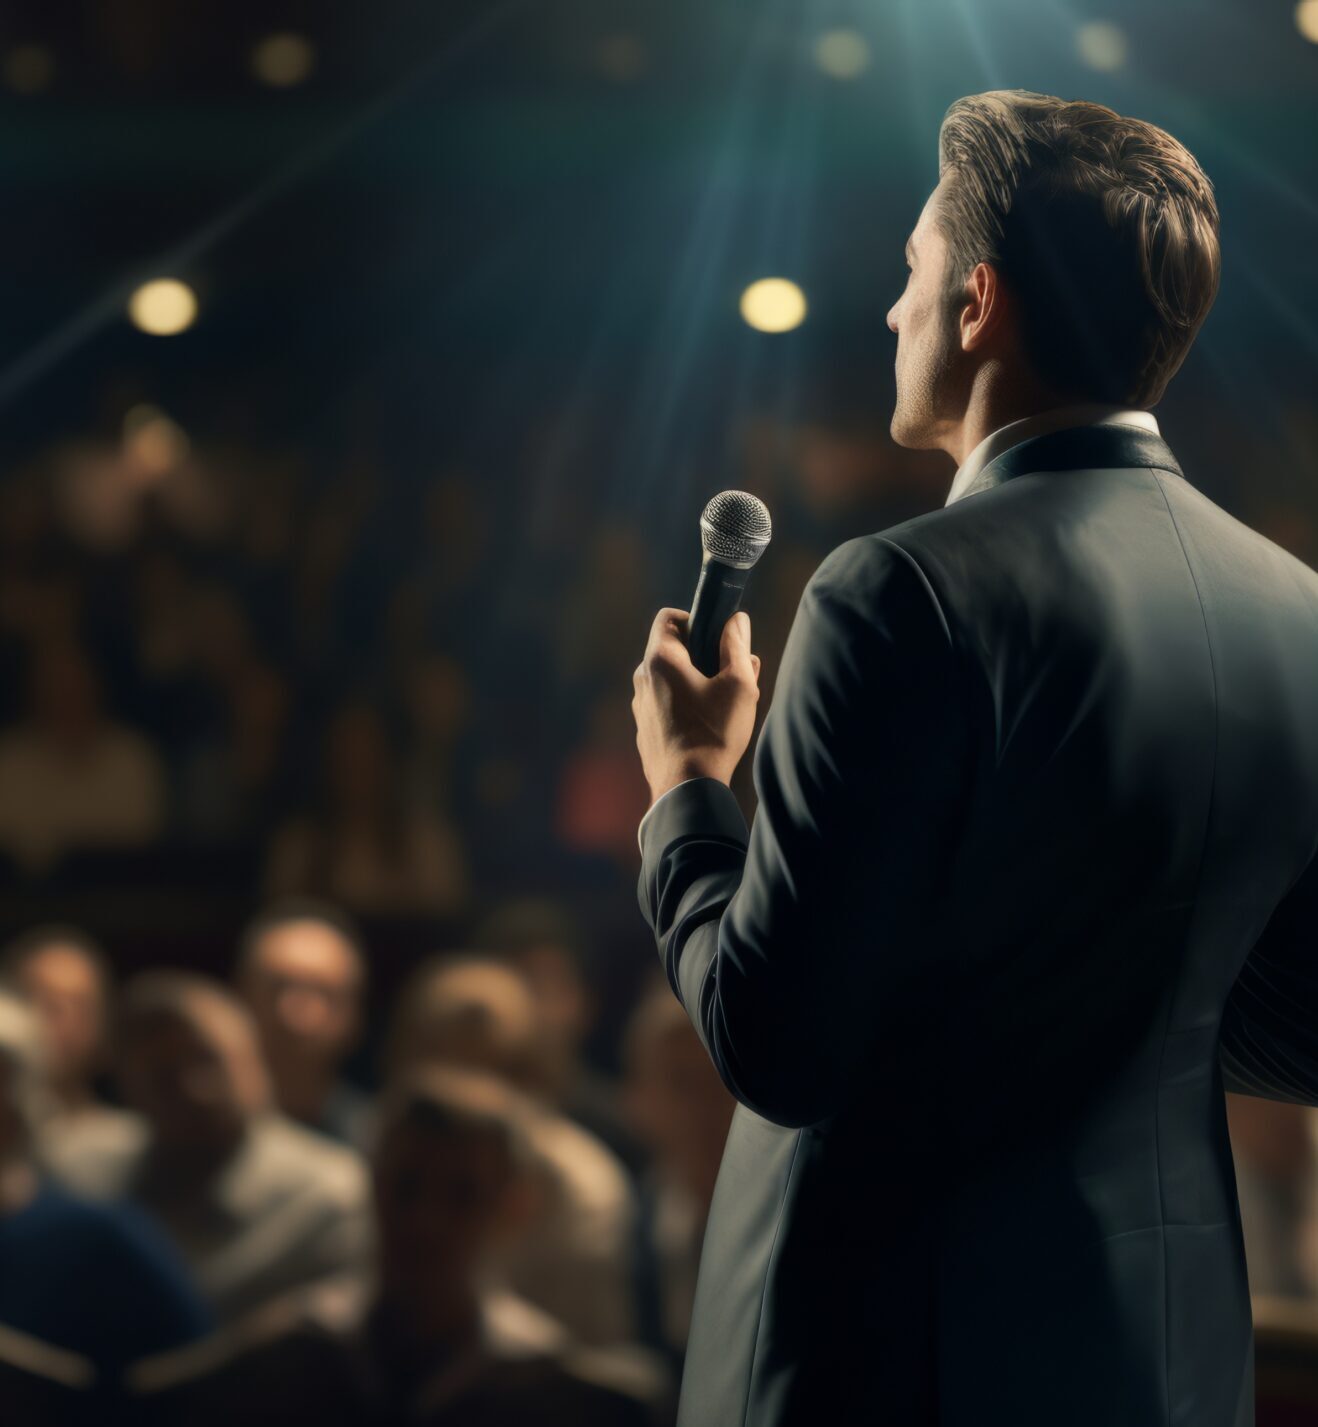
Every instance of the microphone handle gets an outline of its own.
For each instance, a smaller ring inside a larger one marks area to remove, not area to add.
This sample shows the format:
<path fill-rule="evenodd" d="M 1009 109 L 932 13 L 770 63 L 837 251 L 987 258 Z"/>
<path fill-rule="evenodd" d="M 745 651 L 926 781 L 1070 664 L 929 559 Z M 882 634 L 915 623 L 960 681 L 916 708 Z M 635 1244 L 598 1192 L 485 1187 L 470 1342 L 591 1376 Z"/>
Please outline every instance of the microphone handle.
<path fill-rule="evenodd" d="M 737 568 L 713 557 L 707 557 L 703 562 L 690 613 L 687 641 L 693 664 L 703 674 L 711 678 L 719 672 L 719 647 L 723 629 L 727 621 L 739 608 L 750 570 Z"/>

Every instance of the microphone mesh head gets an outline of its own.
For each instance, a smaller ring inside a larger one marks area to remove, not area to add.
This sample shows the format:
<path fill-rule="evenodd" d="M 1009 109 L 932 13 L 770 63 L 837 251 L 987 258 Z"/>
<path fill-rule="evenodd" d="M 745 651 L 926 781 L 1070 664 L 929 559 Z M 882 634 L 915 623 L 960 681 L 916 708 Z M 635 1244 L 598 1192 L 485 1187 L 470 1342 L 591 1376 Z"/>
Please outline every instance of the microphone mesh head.
<path fill-rule="evenodd" d="M 767 506 L 755 496 L 739 490 L 728 490 L 715 495 L 707 504 L 700 519 L 701 539 L 705 555 L 741 569 L 751 568 L 763 553 L 771 538 L 771 521 Z"/>

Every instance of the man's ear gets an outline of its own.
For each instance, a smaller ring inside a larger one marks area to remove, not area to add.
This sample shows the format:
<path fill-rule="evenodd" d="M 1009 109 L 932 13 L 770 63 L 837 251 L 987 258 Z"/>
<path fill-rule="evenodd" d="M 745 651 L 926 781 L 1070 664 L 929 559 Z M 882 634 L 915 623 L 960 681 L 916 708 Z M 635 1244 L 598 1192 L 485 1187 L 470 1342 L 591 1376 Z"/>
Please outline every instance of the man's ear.
<path fill-rule="evenodd" d="M 979 351 L 998 330 L 1004 317 L 1007 297 L 1001 277 L 995 268 L 986 262 L 979 262 L 973 269 L 966 280 L 963 290 L 964 299 L 959 318 L 959 334 L 961 347 L 964 352 Z"/>

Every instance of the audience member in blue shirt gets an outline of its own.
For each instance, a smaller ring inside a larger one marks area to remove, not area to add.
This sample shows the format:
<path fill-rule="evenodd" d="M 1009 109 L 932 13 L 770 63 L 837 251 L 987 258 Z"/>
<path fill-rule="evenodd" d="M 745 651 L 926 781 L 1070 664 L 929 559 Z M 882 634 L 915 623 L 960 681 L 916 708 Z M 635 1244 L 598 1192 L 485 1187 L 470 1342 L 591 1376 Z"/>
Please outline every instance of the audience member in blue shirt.
<path fill-rule="evenodd" d="M 0 1323 L 49 1345 L 69 1350 L 93 1362 L 102 1381 L 115 1381 L 129 1363 L 199 1338 L 211 1327 L 209 1315 L 166 1239 L 147 1221 L 129 1208 L 85 1203 L 44 1181 L 38 1168 L 35 1133 L 40 1113 L 42 1086 L 40 1031 L 29 1009 L 13 997 L 0 992 Z"/>

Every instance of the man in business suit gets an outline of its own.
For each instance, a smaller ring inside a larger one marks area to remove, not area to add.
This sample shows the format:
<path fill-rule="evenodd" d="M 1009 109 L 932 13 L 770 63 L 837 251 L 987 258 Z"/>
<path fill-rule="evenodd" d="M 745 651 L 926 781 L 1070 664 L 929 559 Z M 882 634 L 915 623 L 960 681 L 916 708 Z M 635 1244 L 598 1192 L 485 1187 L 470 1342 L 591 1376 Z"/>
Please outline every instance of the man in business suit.
<path fill-rule="evenodd" d="M 683 1387 L 681 1427 L 785 1427 L 822 1422 L 1037 1427 L 1240 1427 L 1253 1421 L 1251 1323 L 1222 1087 L 1313 1102 L 1318 1080 L 1318 575 L 1223 512 L 1185 480 L 1151 413 L 1211 306 L 1218 282 L 1217 212 L 1211 186 L 1190 153 L 1165 132 L 1102 107 L 1014 91 L 954 103 L 940 130 L 940 178 L 907 246 L 912 273 L 887 322 L 897 334 L 895 440 L 948 452 L 959 465 L 945 508 L 844 544 L 824 561 L 804 593 L 754 757 L 758 806 L 750 831 L 727 785 L 754 728 L 757 668 L 744 615 L 724 629 L 720 674 L 705 680 L 682 645 L 683 611 L 660 611 L 634 682 L 638 743 L 655 802 L 642 825 L 641 897 L 672 986 L 738 1104 L 708 1224 Z"/>

